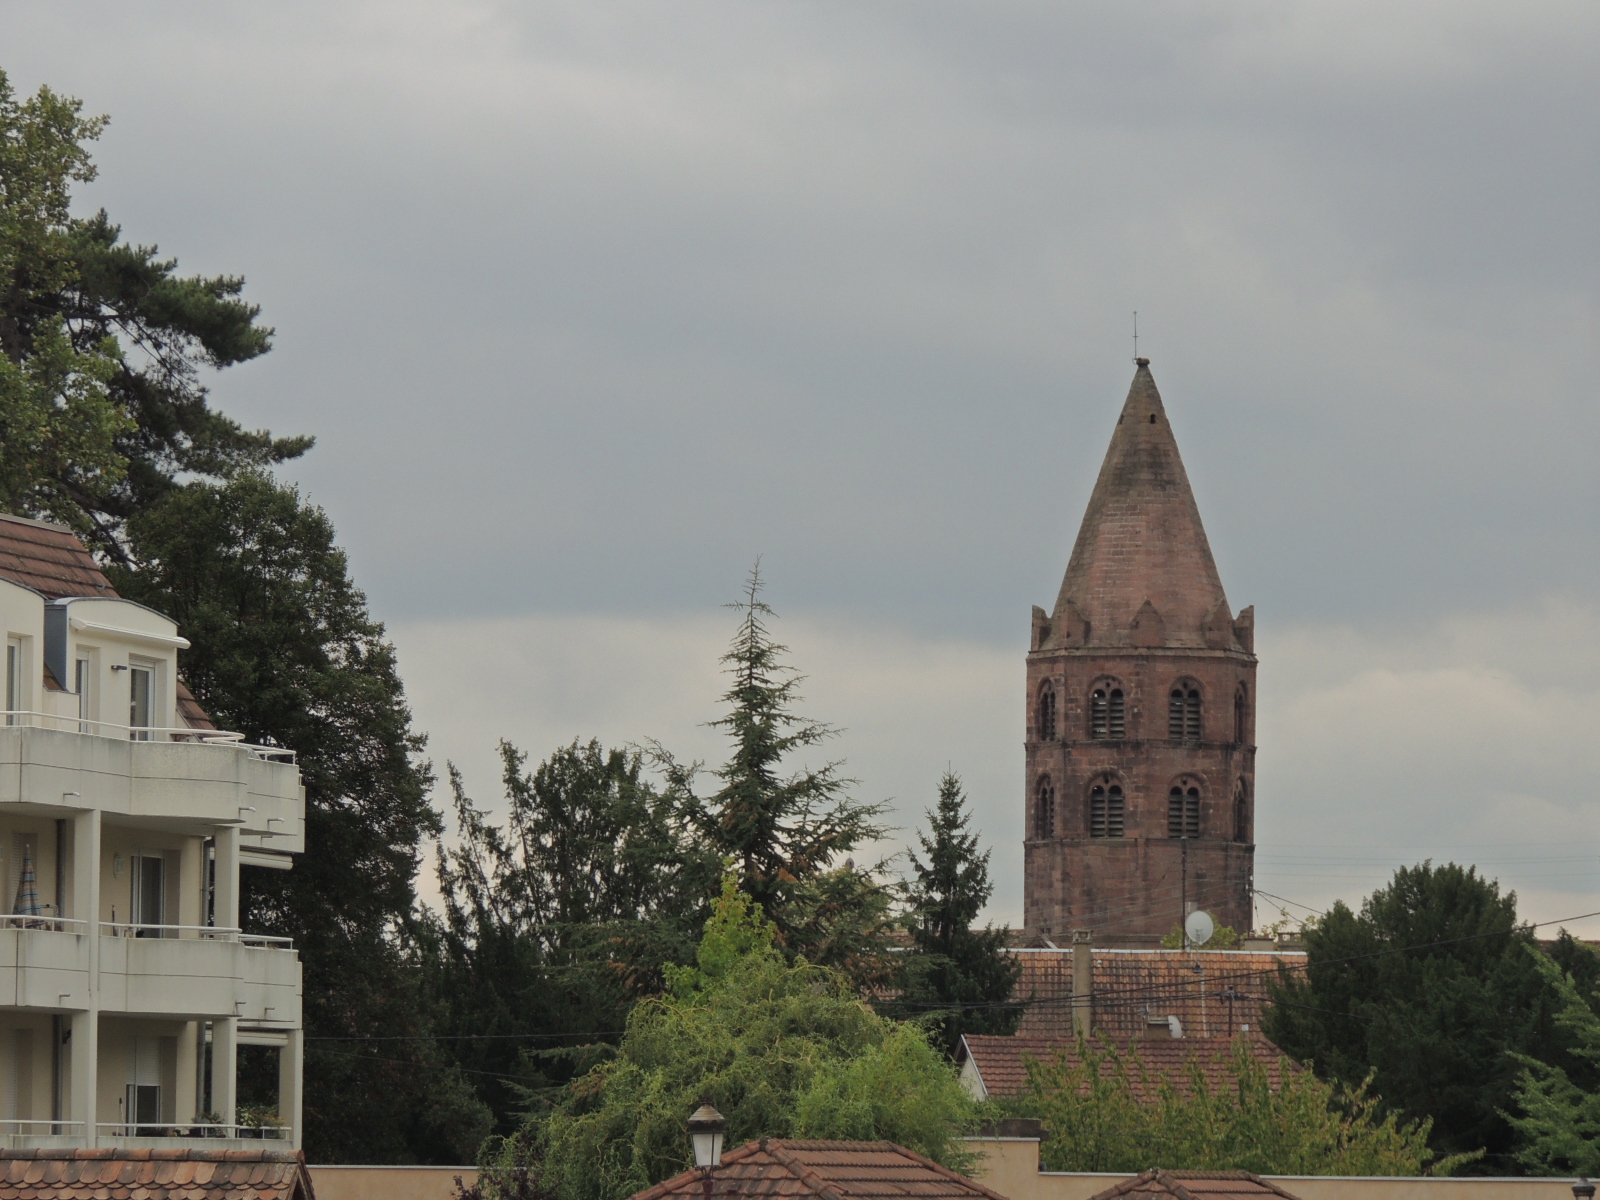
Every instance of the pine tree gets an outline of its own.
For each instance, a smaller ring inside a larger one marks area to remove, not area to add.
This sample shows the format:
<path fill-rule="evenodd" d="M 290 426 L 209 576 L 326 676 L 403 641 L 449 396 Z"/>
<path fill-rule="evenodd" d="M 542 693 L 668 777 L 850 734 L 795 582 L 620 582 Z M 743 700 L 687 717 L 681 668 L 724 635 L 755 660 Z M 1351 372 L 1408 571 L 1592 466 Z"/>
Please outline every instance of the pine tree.
<path fill-rule="evenodd" d="M 242 299 L 244 280 L 237 276 L 185 276 L 155 246 L 127 244 L 104 210 L 84 219 L 69 214 L 73 185 L 96 177 L 88 145 L 101 135 L 108 118 L 83 116 L 81 102 L 44 89 L 21 103 L 0 70 L 0 509 L 67 523 L 111 562 L 134 565 L 133 551 L 122 534 L 128 521 L 195 476 L 217 481 L 300 456 L 313 444 L 309 437 L 276 438 L 263 431 L 247 431 L 211 406 L 201 373 L 249 361 L 269 351 L 273 330 L 258 323 L 259 307 Z"/>
<path fill-rule="evenodd" d="M 1009 930 L 988 925 L 979 931 L 972 925 L 994 891 L 988 874 L 989 850 L 979 852 L 979 835 L 970 831 L 966 797 L 959 776 L 948 768 L 940 781 L 936 808 L 926 812 L 930 829 L 918 837 L 926 862 L 911 851 L 908 856 L 916 878 L 908 883 L 910 906 L 908 921 L 915 950 L 905 958 L 903 991 L 896 1007 L 908 1015 L 938 1012 L 945 1049 L 953 1053 L 963 1033 L 1011 1034 L 1020 1016 L 1020 1006 L 1009 1001 L 1022 967 L 1006 949 Z"/>
<path fill-rule="evenodd" d="M 732 681 L 723 699 L 731 708 L 711 726 L 725 730 L 734 745 L 729 761 L 714 773 L 723 786 L 703 805 L 702 827 L 715 850 L 734 859 L 742 888 L 775 920 L 784 944 L 794 951 L 816 946 L 841 924 L 872 924 L 869 910 L 878 906 L 882 894 L 870 871 L 848 868 L 855 878 L 851 888 L 829 887 L 833 895 L 851 891 L 859 902 L 819 919 L 815 892 L 835 859 L 887 832 L 877 819 L 886 806 L 856 802 L 848 793 L 854 781 L 843 776 L 839 761 L 784 773 L 788 759 L 837 735 L 837 729 L 795 714 L 801 676 L 783 661 L 788 648 L 774 641 L 767 624 L 775 613 L 761 598 L 759 562 L 748 575 L 745 598 L 731 606 L 743 614 L 737 634 L 722 660 Z M 669 777 L 683 788 L 693 773 L 668 761 Z"/>

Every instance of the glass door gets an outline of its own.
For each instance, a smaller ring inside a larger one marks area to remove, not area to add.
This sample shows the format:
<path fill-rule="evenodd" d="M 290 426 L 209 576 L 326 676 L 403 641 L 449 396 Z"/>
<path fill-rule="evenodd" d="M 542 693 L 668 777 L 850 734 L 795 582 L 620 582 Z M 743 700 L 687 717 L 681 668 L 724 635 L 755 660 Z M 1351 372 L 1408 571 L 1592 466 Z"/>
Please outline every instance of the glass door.
<path fill-rule="evenodd" d="M 130 737 L 134 740 L 151 740 L 150 728 L 153 705 L 153 672 L 147 667 L 129 666 L 130 688 Z"/>
<path fill-rule="evenodd" d="M 162 937 L 164 933 L 160 926 L 164 925 L 165 873 L 165 859 L 159 855 L 136 854 L 132 856 L 132 919 L 136 937 Z"/>

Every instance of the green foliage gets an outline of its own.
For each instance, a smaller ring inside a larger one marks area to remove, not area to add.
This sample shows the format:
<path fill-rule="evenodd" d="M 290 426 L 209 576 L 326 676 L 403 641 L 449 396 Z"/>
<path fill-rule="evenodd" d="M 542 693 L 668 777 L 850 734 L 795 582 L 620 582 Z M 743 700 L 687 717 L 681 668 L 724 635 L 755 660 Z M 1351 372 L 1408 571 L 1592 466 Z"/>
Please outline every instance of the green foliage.
<path fill-rule="evenodd" d="M 1235 948 L 1239 943 L 1241 938 L 1237 931 L 1228 926 L 1216 926 L 1210 939 L 1203 943 L 1187 943 L 1183 926 L 1175 924 L 1169 933 L 1164 936 L 1160 944 L 1163 949 L 1173 950 L 1186 949 L 1226 950 Z"/>
<path fill-rule="evenodd" d="M 88 335 L 73 328 L 48 301 L 78 284 L 73 222 L 69 212 L 72 184 L 93 179 L 95 171 L 86 147 L 104 128 L 105 118 L 83 118 L 80 102 L 43 89 L 20 103 L 4 73 L 0 71 L 0 511 L 65 517 L 81 533 L 93 528 L 75 499 L 78 493 L 117 486 L 126 476 L 126 462 L 116 443 L 134 427 L 124 405 L 112 396 L 111 382 L 124 367 L 121 348 L 107 330 Z"/>
<path fill-rule="evenodd" d="M 887 1138 L 959 1168 L 968 1164 L 958 1136 L 975 1111 L 955 1072 L 915 1025 L 895 1023 L 871 1012 L 840 973 L 799 960 L 790 963 L 775 945 L 777 931 L 729 877 L 693 965 L 671 972 L 671 992 L 636 1005 L 615 1056 L 569 1086 L 559 1101 L 533 1114 L 520 1133 L 488 1148 L 484 1190 L 498 1196 L 526 1190 L 528 1178 L 563 1200 L 619 1200 L 690 1165 L 684 1122 L 693 1109 L 708 1099 L 729 1118 L 728 1146 L 758 1137 Z"/>
<path fill-rule="evenodd" d="M 1047 1133 L 1040 1160 L 1045 1169 L 1059 1171 L 1139 1172 L 1153 1165 L 1186 1170 L 1246 1170 L 1259 1174 L 1324 1175 L 1396 1175 L 1447 1174 L 1460 1162 L 1451 1160 L 1428 1166 L 1434 1155 L 1427 1145 L 1428 1123 L 1401 1123 L 1395 1114 L 1380 1115 L 1378 1101 L 1362 1085 L 1353 1089 L 1329 1085 L 1284 1063 L 1281 1088 L 1273 1089 L 1268 1071 L 1241 1038 L 1229 1054 L 1215 1056 L 1226 1078 L 1214 1088 L 1198 1055 L 1187 1061 L 1182 1082 L 1152 1077 L 1135 1044 L 1124 1052 L 1109 1044 L 1079 1041 L 1076 1060 L 1059 1052 L 1048 1061 L 1028 1063 L 1027 1092 L 1010 1107 L 1043 1119 Z"/>
<path fill-rule="evenodd" d="M 1573 1070 L 1572 1036 L 1554 1021 L 1561 999 L 1544 975 L 1529 966 L 1530 933 L 1517 925 L 1514 896 L 1469 868 L 1424 864 L 1398 870 L 1389 886 L 1374 891 L 1357 914 L 1340 902 L 1306 931 L 1307 969 L 1303 979 L 1284 973 L 1269 988 L 1272 1004 L 1264 1017 L 1265 1032 L 1292 1057 L 1313 1064 L 1318 1076 L 1354 1087 L 1371 1075 L 1377 1094 L 1405 1120 L 1433 1119 L 1431 1146 L 1442 1155 L 1487 1150 L 1479 1170 L 1502 1174 L 1517 1170 L 1514 1131 L 1503 1114 L 1511 1105 L 1519 1071 L 1517 1053 Z"/>
<path fill-rule="evenodd" d="M 910 1015 L 925 1015 L 936 1021 L 941 1045 L 952 1055 L 964 1033 L 1008 1035 L 1015 1030 L 1022 1008 L 1008 1002 L 1021 970 L 1020 960 L 1006 951 L 1008 931 L 990 926 L 974 930 L 973 923 L 993 892 L 988 872 L 989 851 L 980 852 L 978 835 L 970 831 L 966 797 L 958 776 L 948 769 L 941 779 L 936 808 L 927 812 L 928 832 L 918 834 L 923 856 L 908 855 L 914 875 L 908 886 L 909 910 L 906 918 L 914 946 L 902 959 L 900 995 L 884 1011 Z"/>
<path fill-rule="evenodd" d="M 495 825 L 469 800 L 453 767 L 451 773 L 458 842 L 440 853 L 438 869 L 445 918 L 432 932 L 426 989 L 441 1034 L 474 1036 L 452 1044 L 457 1062 L 474 1073 L 477 1093 L 494 1112 L 499 1133 L 510 1132 L 531 1088 L 563 1084 L 594 1055 L 565 1048 L 614 1041 L 634 1001 L 663 987 L 662 964 L 690 956 L 721 874 L 721 861 L 697 842 L 681 811 L 644 778 L 639 754 L 574 741 L 528 772 L 524 753 L 508 743 L 500 744 L 507 815 L 503 825 Z"/>
<path fill-rule="evenodd" d="M 245 870 L 241 913 L 249 929 L 293 937 L 305 968 L 305 1030 L 312 1037 L 412 1036 L 426 1032 L 403 939 L 414 902 L 414 879 L 422 840 L 441 829 L 427 798 L 431 774 L 419 758 L 423 739 L 412 731 L 392 648 L 353 582 L 326 515 L 262 473 L 242 472 L 225 484 L 190 482 L 136 515 L 126 531 L 143 565 L 109 571 L 120 593 L 173 616 L 193 645 L 179 657 L 182 674 L 200 702 L 221 726 L 243 732 L 249 741 L 296 749 L 306 793 L 306 849 L 291 871 Z M 454 1159 L 487 1133 L 487 1118 L 438 1051 L 425 1042 L 395 1041 L 378 1054 L 314 1043 L 305 1063 L 308 1151 L 320 1161 Z"/>
<path fill-rule="evenodd" d="M 1508 1117 L 1521 1140 L 1517 1158 L 1532 1173 L 1544 1175 L 1600 1175 L 1600 1092 L 1592 1085 L 1581 1087 L 1564 1068 L 1523 1055 L 1518 1058 L 1524 1068 L 1516 1087 L 1515 1102 L 1522 1115 Z M 1556 1018 L 1557 1024 L 1572 1035 L 1576 1043 L 1572 1052 L 1592 1069 L 1600 1067 L 1600 1017 L 1595 1010 L 1600 997 L 1592 982 L 1595 963 L 1595 952 L 1577 944 L 1563 932 L 1565 956 L 1587 969 L 1589 988 L 1582 992 L 1573 973 L 1564 972 L 1560 964 L 1529 948 L 1534 965 L 1564 1004 Z"/>
<path fill-rule="evenodd" d="M 0 71 L 0 508 L 69 524 L 113 560 L 132 566 L 135 553 L 121 536 L 126 522 L 195 475 L 217 480 L 296 457 L 311 446 L 310 438 L 277 438 L 244 429 L 211 408 L 199 372 L 247 361 L 269 350 L 272 331 L 256 324 L 259 308 L 240 299 L 244 280 L 233 276 L 185 277 L 152 246 L 126 246 L 104 211 L 86 219 L 71 217 L 72 187 L 96 176 L 88 148 L 104 128 L 106 117 L 83 118 L 80 102 L 44 89 L 21 103 Z"/>
<path fill-rule="evenodd" d="M 853 801 L 837 761 L 784 773 L 786 760 L 833 737 L 837 730 L 794 713 L 801 677 L 782 660 L 787 648 L 772 639 L 767 623 L 774 613 L 760 598 L 759 564 L 749 574 L 745 599 L 731 606 L 743 614 L 731 648 L 722 658 L 732 682 L 723 698 L 730 710 L 711 725 L 727 732 L 733 745 L 730 761 L 714 772 L 722 787 L 706 801 L 693 796 L 692 784 L 699 764 L 679 764 L 657 746 L 658 758 L 685 811 L 698 813 L 700 827 L 712 849 L 737 864 L 741 886 L 776 923 L 781 945 L 820 964 L 866 972 L 857 981 L 868 986 L 886 967 L 878 955 L 861 955 L 874 929 L 887 927 L 888 899 L 874 879 L 875 871 L 843 867 L 849 877 L 824 878 L 836 858 L 888 832 L 877 820 L 886 806 Z"/>

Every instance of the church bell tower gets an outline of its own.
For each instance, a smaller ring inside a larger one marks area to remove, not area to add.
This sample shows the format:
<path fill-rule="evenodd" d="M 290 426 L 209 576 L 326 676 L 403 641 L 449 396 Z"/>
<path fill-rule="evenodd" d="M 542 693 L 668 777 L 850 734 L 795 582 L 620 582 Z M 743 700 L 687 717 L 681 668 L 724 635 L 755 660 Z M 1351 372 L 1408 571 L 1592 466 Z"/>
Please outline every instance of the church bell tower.
<path fill-rule="evenodd" d="M 1141 357 L 1088 506 L 1052 613 L 1035 606 L 1027 664 L 1025 928 L 1032 935 L 1055 938 L 1089 927 L 1098 946 L 1153 947 L 1198 907 L 1241 933 L 1251 928 L 1254 838 L 1254 730 L 1256 659 L 1253 652 L 1253 608 L 1231 615 L 1183 465 L 1147 360 Z"/>

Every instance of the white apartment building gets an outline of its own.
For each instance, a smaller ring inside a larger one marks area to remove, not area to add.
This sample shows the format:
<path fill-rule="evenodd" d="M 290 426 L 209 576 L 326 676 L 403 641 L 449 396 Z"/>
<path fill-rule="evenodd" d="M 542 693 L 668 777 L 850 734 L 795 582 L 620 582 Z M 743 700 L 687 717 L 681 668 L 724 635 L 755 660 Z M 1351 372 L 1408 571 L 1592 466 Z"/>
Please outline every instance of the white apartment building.
<path fill-rule="evenodd" d="M 240 864 L 287 869 L 304 845 L 304 793 L 293 754 L 215 729 L 179 679 L 177 652 L 189 645 L 170 618 L 117 596 L 82 544 L 64 527 L 0 515 L 0 622 L 5 630 L 4 711 L 0 715 L 0 1145 L 12 1147 L 187 1146 L 214 1148 L 301 1145 L 302 986 L 299 958 L 287 940 L 246 934 L 239 927 Z M 277 1047 L 278 1123 L 241 1122 L 236 1115 L 239 1046 Z"/>

